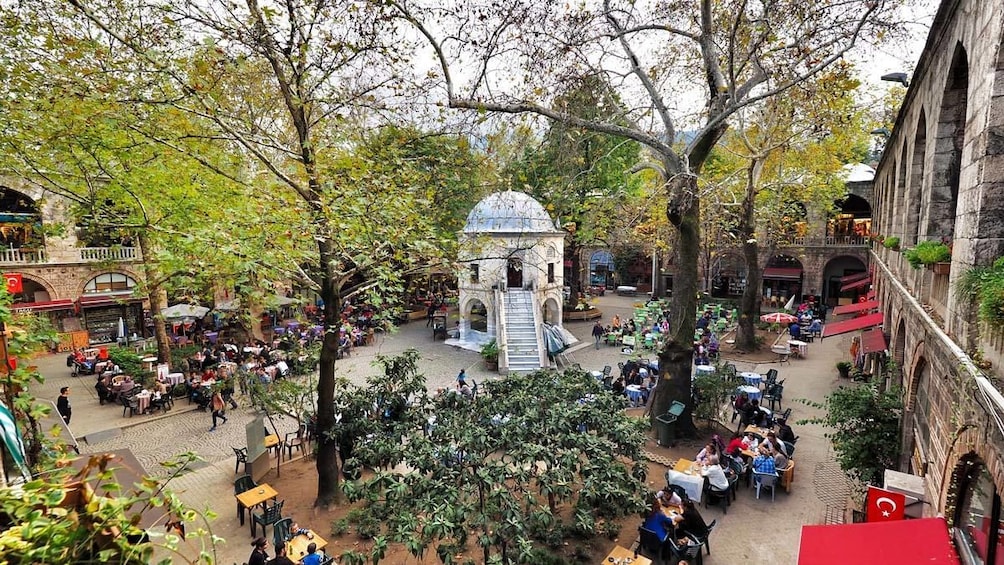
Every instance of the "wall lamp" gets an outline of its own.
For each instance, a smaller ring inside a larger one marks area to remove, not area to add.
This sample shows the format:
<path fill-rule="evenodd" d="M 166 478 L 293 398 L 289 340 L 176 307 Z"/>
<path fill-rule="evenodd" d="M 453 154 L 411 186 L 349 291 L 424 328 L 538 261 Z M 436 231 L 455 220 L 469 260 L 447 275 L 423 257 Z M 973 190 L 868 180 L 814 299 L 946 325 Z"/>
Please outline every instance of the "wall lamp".
<path fill-rule="evenodd" d="M 909 87 L 909 82 L 908 75 L 903 72 L 896 72 L 894 73 L 890 73 L 880 76 L 881 80 L 885 81 L 901 83 L 905 87 Z"/>

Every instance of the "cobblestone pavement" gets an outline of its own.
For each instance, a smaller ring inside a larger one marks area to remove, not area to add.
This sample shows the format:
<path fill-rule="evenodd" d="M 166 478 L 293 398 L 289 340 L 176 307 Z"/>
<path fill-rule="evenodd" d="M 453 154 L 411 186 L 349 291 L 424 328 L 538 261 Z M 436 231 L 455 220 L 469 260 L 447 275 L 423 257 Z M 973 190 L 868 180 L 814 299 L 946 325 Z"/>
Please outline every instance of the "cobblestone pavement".
<path fill-rule="evenodd" d="M 182 399 L 168 415 L 123 417 L 121 407 L 99 406 L 93 388 L 94 376 L 69 377 L 64 355 L 50 355 L 35 360 L 47 382 L 32 388 L 37 397 L 55 400 L 60 386 L 71 386 L 74 414 L 70 429 L 81 439 L 82 453 L 129 447 L 150 473 L 160 474 L 158 463 L 184 451 L 196 451 L 206 462 L 197 469 L 171 482 L 172 488 L 185 501 L 197 509 L 210 509 L 219 516 L 212 524 L 213 533 L 230 541 L 217 548 L 220 563 L 243 563 L 249 553 L 250 529 L 238 524 L 232 493 L 234 458 L 231 448 L 245 445 L 244 425 L 254 417 L 253 411 L 245 407 L 228 411 L 229 421 L 210 433 L 211 415 L 193 410 Z M 792 493 L 778 492 L 775 501 L 755 498 L 752 490 L 741 489 L 727 516 L 718 508 L 701 509 L 707 520 L 718 519 L 714 553 L 704 558 L 706 565 L 741 562 L 764 563 L 795 563 L 801 525 L 825 522 L 835 506 L 846 500 L 846 483 L 834 460 L 823 427 L 794 423 L 798 435 L 796 479 Z M 451 385 L 460 369 L 465 369 L 470 378 L 479 382 L 499 377 L 487 371 L 478 353 L 461 350 L 432 339 L 432 331 L 421 322 L 412 322 L 389 334 L 380 334 L 372 346 L 356 348 L 352 356 L 337 363 L 336 373 L 360 384 L 378 370 L 371 366 L 378 355 L 393 355 L 413 347 L 421 353 L 419 368 L 426 376 L 429 389 Z M 784 407 L 793 407 L 793 421 L 819 416 L 818 410 L 796 400 L 800 398 L 818 402 L 840 383 L 833 364 L 845 355 L 850 338 L 841 336 L 809 345 L 809 357 L 780 366 L 771 363 L 757 364 L 734 358 L 739 369 L 763 372 L 774 367 L 786 381 Z M 572 322 L 565 326 L 583 341 L 566 352 L 569 363 L 579 363 L 585 370 L 598 370 L 626 359 L 616 347 L 603 346 L 595 350 L 589 334 L 593 322 Z M 606 324 L 615 313 L 626 319 L 638 298 L 607 296 L 598 300 Z M 624 532 L 620 545 L 630 546 L 635 537 L 634 532 Z M 294 431 L 296 423 L 284 421 L 278 423 L 280 431 Z M 663 488 L 660 477 L 650 477 L 653 489 Z M 654 453 L 656 446 L 651 439 L 645 449 Z"/>

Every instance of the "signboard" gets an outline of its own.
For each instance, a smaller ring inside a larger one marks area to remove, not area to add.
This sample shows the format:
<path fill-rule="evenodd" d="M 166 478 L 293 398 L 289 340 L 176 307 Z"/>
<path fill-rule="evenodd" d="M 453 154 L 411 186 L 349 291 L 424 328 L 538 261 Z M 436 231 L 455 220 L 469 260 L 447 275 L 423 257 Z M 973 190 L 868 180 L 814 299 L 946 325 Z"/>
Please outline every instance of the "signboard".
<path fill-rule="evenodd" d="M 866 501 L 866 522 L 896 521 L 904 519 L 906 502 L 904 494 L 871 486 L 869 486 Z"/>
<path fill-rule="evenodd" d="M 4 276 L 6 287 L 9 294 L 19 294 L 23 292 L 23 284 L 22 275 L 19 273 L 6 273 Z"/>
<path fill-rule="evenodd" d="M 253 481 L 257 482 L 269 472 L 270 464 L 269 457 L 265 447 L 265 438 L 266 432 L 262 416 L 258 415 L 250 422 L 245 427 L 246 435 L 248 456 L 247 454 L 248 466 Z"/>

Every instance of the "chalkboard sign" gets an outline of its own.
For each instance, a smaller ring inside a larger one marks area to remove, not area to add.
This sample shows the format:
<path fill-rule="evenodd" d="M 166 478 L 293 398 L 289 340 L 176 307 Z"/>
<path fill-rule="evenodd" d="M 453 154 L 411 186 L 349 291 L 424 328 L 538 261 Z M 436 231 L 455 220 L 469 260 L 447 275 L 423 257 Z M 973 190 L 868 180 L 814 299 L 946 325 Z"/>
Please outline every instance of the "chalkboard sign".
<path fill-rule="evenodd" d="M 246 432 L 248 451 L 248 457 L 249 461 L 253 461 L 265 453 L 265 430 L 263 421 L 263 417 L 259 415 L 246 425 Z"/>

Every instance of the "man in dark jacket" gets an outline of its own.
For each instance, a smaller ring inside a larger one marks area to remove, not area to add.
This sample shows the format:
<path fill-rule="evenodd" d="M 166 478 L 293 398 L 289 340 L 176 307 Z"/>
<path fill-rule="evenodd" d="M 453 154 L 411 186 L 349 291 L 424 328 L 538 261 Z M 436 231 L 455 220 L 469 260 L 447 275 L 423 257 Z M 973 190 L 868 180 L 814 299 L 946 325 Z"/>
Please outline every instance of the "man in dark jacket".
<path fill-rule="evenodd" d="M 62 387 L 60 390 L 60 395 L 56 403 L 58 412 L 68 426 L 70 422 L 72 410 L 69 401 L 69 387 Z"/>

